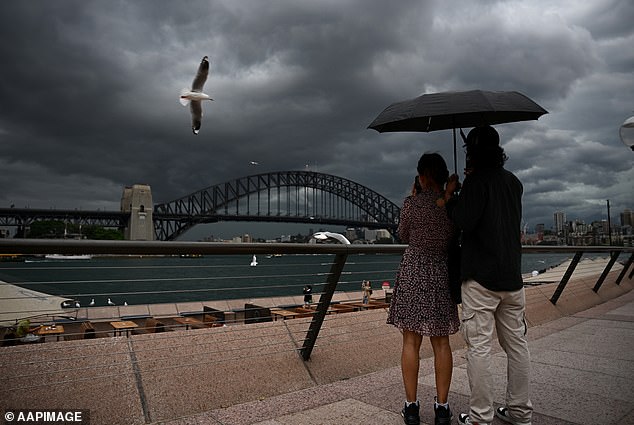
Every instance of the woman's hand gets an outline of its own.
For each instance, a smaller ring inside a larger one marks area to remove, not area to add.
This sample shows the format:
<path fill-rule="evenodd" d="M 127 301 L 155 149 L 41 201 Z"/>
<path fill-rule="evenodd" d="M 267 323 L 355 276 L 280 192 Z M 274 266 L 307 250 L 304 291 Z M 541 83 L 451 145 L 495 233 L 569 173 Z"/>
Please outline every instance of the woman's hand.
<path fill-rule="evenodd" d="M 446 186 L 445 193 L 445 198 L 449 197 L 458 190 L 460 189 L 460 185 L 459 178 L 457 174 L 452 174 L 449 178 Z"/>

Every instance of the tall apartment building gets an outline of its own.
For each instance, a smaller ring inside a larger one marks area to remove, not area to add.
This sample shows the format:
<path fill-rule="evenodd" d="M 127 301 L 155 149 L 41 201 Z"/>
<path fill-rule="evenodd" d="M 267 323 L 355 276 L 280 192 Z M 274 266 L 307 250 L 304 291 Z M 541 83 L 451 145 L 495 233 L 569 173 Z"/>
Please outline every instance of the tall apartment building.
<path fill-rule="evenodd" d="M 564 212 L 562 211 L 556 211 L 554 214 L 554 231 L 558 234 L 563 233 L 566 228 L 566 216 Z"/>
<path fill-rule="evenodd" d="M 625 208 L 621 214 L 620 213 L 621 226 L 634 226 L 634 213 L 631 209 L 627 208 L 626 209 Z"/>

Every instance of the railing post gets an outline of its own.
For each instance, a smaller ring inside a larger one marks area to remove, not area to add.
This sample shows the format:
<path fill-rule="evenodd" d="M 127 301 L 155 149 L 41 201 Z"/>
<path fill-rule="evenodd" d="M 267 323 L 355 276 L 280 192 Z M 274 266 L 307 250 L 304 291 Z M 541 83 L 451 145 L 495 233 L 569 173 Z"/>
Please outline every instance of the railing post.
<path fill-rule="evenodd" d="M 593 289 L 594 293 L 598 292 L 598 291 L 617 259 L 620 254 L 620 251 L 612 251 L 610 260 L 603 271 L 601 275 L 597 281 Z"/>
<path fill-rule="evenodd" d="M 301 350 L 301 355 L 304 361 L 309 360 L 311 354 L 326 314 L 329 307 L 341 274 L 347 259 L 347 254 L 337 254 L 331 267 L 327 281 L 323 291 L 320 297 L 316 312 L 313 317 Z"/>
<path fill-rule="evenodd" d="M 623 269 L 616 280 L 615 284 L 619 285 L 622 280 L 634 261 L 634 253 L 632 253 L 629 258 L 624 265 Z M 631 274 L 630 277 L 631 279 Z"/>
<path fill-rule="evenodd" d="M 580 260 L 583 254 L 583 251 L 577 251 L 564 275 L 557 288 L 553 294 L 550 300 L 552 304 L 556 304 L 556 303 L 559 298 L 576 267 Z"/>

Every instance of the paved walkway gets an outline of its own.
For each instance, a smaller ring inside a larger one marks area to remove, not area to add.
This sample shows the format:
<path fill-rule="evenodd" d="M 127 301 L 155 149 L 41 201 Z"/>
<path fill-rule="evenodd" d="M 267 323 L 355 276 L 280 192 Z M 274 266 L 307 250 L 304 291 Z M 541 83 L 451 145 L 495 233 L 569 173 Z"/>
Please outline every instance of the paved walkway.
<path fill-rule="evenodd" d="M 529 333 L 532 364 L 531 391 L 534 408 L 533 425 L 612 424 L 634 424 L 634 290 L 624 295 L 579 313 L 530 328 Z M 403 402 L 400 368 L 394 367 L 375 373 L 257 401 L 237 405 L 164 422 L 171 425 L 199 424 L 316 425 L 346 425 L 351 424 L 394 425 L 403 423 L 399 413 Z M 454 350 L 454 368 L 450 399 L 457 424 L 457 414 L 467 409 L 469 393 L 465 362 L 465 350 Z M 419 397 L 422 401 L 421 415 L 423 424 L 433 424 L 432 402 L 434 394 L 433 362 L 430 358 L 421 361 L 419 384 Z M 504 400 L 505 370 L 505 355 L 497 345 L 494 356 L 495 403 L 500 406 Z M 504 424 L 501 420 L 495 419 L 493 424 Z"/>

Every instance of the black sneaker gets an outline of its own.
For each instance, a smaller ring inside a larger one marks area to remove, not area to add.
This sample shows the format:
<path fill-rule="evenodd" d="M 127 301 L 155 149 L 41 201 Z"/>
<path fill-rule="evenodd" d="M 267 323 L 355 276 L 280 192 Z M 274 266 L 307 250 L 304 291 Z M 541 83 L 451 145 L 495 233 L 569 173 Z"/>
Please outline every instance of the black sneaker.
<path fill-rule="evenodd" d="M 419 406 L 418 402 L 409 405 L 409 407 L 406 403 L 401 412 L 403 417 L 405 425 L 419 425 L 420 423 Z"/>
<path fill-rule="evenodd" d="M 435 425 L 446 425 L 450 424 L 453 417 L 449 406 L 446 407 L 438 405 L 438 406 L 434 405 L 435 419 Z"/>

